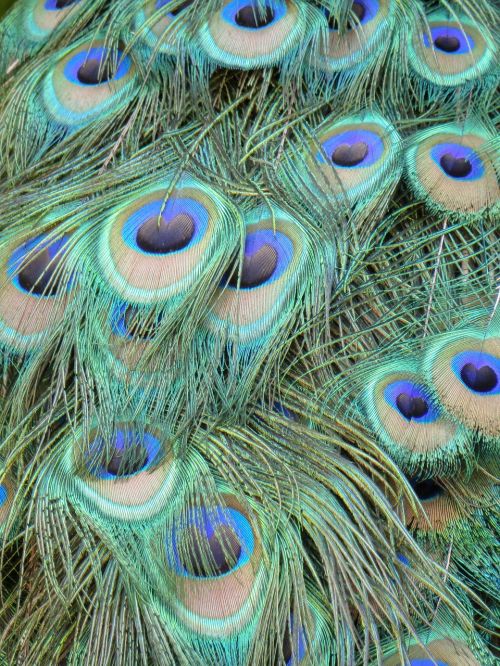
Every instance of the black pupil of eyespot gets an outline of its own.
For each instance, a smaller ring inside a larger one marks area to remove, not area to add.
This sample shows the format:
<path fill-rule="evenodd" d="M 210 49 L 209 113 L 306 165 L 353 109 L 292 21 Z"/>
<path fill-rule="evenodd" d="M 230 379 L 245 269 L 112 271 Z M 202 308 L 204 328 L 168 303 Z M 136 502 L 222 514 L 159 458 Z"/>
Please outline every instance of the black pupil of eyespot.
<path fill-rule="evenodd" d="M 265 283 L 273 274 L 276 268 L 278 261 L 278 255 L 276 250 L 272 245 L 266 244 L 259 248 L 256 252 L 250 255 L 245 255 L 241 269 L 241 278 L 239 284 L 240 288 L 249 288 L 256 287 Z M 238 287 L 238 271 L 234 269 L 228 282 L 229 286 Z"/>
<path fill-rule="evenodd" d="M 55 7 L 58 9 L 62 9 L 75 3 L 78 0 L 56 0 Z"/>
<path fill-rule="evenodd" d="M 237 535 L 228 525 L 219 525 L 209 537 L 195 526 L 185 530 L 179 549 L 182 562 L 184 567 L 189 574 L 199 577 L 206 577 L 214 575 L 221 575 L 230 571 L 236 566 L 241 555 L 242 547 Z"/>
<path fill-rule="evenodd" d="M 61 257 L 60 253 L 51 258 L 48 248 L 46 248 L 35 253 L 28 255 L 22 265 L 21 269 L 18 274 L 18 281 L 21 288 L 30 293 L 38 295 L 51 296 L 56 295 L 59 285 L 57 270 Z"/>
<path fill-rule="evenodd" d="M 344 143 L 337 146 L 332 155 L 332 161 L 339 166 L 346 167 L 350 167 L 358 165 L 364 160 L 368 153 L 368 147 L 366 143 L 362 142 L 357 142 L 353 144 Z"/>
<path fill-rule="evenodd" d="M 443 488 L 432 479 L 424 480 L 421 481 L 412 479 L 410 483 L 414 491 L 418 498 L 422 501 L 430 500 L 443 494 Z"/>
<path fill-rule="evenodd" d="M 440 160 L 440 165 L 448 176 L 455 178 L 462 178 L 468 176 L 472 170 L 472 166 L 469 160 L 465 158 L 458 158 L 449 153 L 445 153 Z"/>
<path fill-rule="evenodd" d="M 150 218 L 140 226 L 136 238 L 137 245 L 144 251 L 155 254 L 164 254 L 182 249 L 189 243 L 193 236 L 195 230 L 195 226 L 192 217 L 185 213 L 180 213 L 167 222 L 163 217 L 154 216 Z"/>
<path fill-rule="evenodd" d="M 235 21 L 238 26 L 247 28 L 256 29 L 264 27 L 272 22 L 274 18 L 274 11 L 272 7 L 266 6 L 264 10 L 255 5 L 248 5 L 238 10 L 235 16 Z"/>
<path fill-rule="evenodd" d="M 434 40 L 434 44 L 437 49 L 443 51 L 447 53 L 451 53 L 455 52 L 459 49 L 460 45 L 460 41 L 457 37 L 451 36 L 442 35 L 435 38 Z"/>
<path fill-rule="evenodd" d="M 111 62 L 107 61 L 103 62 L 103 60 L 98 58 L 89 58 L 82 64 L 78 70 L 77 75 L 78 80 L 83 84 L 88 85 L 97 85 L 106 82 L 113 78 L 113 66 Z"/>
<path fill-rule="evenodd" d="M 131 446 L 127 446 L 122 449 L 115 449 L 111 457 L 107 459 L 106 468 L 107 472 L 115 476 L 127 476 L 139 472 L 146 465 L 148 458 L 148 453 L 145 447 L 141 445 L 135 445 Z"/>
<path fill-rule="evenodd" d="M 475 392 L 484 393 L 491 391 L 497 385 L 498 379 L 497 375 L 493 368 L 486 365 L 478 368 L 472 363 L 467 363 L 462 368 L 460 373 L 462 380 L 466 385 L 469 388 Z"/>
<path fill-rule="evenodd" d="M 363 4 L 358 2 L 353 2 L 351 9 L 351 13 L 355 16 L 350 15 L 347 21 L 347 30 L 355 29 L 362 22 L 365 17 L 366 13 L 366 9 Z M 328 21 L 328 26 L 330 30 L 338 30 L 339 26 L 338 19 L 328 13 L 327 15 Z"/>
<path fill-rule="evenodd" d="M 396 397 L 396 405 L 401 414 L 407 419 L 410 420 L 413 418 L 420 418 L 428 412 L 429 408 L 426 400 L 420 397 L 413 397 L 403 392 Z"/>

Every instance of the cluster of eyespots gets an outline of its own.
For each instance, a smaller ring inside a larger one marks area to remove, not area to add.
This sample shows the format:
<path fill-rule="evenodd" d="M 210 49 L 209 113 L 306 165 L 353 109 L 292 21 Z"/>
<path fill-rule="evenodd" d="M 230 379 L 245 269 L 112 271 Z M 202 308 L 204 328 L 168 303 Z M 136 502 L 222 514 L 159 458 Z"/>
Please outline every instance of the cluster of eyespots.
<path fill-rule="evenodd" d="M 161 444 L 157 437 L 148 432 L 140 433 L 134 431 L 118 429 L 115 433 L 112 442 L 108 442 L 103 436 L 98 436 L 90 442 L 85 454 L 85 463 L 90 474 L 95 477 L 106 480 L 128 477 L 149 469 L 160 461 Z"/>
<path fill-rule="evenodd" d="M 48 297 L 55 296 L 61 287 L 60 279 L 69 236 L 63 236 L 56 239 L 51 239 L 50 235 L 42 235 L 31 239 L 15 249 L 8 260 L 7 273 L 14 286 L 22 292 L 39 297 Z M 69 280 L 66 287 L 70 286 Z"/>
<path fill-rule="evenodd" d="M 178 576 L 198 578 L 220 577 L 236 571 L 249 562 L 254 550 L 255 537 L 251 526 L 245 515 L 233 508 L 217 506 L 195 508 L 191 509 L 184 520 L 178 522 L 172 534 L 172 545 L 170 559 L 170 564 Z"/>

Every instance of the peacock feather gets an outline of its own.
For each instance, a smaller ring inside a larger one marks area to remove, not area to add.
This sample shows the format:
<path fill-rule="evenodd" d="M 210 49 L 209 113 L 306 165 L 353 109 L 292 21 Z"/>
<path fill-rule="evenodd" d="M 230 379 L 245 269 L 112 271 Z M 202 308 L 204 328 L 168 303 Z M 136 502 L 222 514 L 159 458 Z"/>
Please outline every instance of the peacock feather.
<path fill-rule="evenodd" d="M 0 664 L 25 666 L 495 666 L 500 655 L 499 536 L 500 373 L 498 8 L 488 0 L 96 0 L 16 0 L 0 21 Z"/>

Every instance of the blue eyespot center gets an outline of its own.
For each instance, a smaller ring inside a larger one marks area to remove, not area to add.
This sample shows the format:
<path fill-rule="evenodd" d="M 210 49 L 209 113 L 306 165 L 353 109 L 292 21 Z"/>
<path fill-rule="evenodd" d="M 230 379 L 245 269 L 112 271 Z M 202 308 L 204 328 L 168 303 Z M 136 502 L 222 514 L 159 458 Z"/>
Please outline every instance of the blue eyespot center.
<path fill-rule="evenodd" d="M 176 8 L 171 10 L 168 15 L 174 17 L 181 13 L 190 6 L 191 6 L 194 0 L 185 0 L 183 3 L 177 4 Z M 174 4 L 172 0 L 156 0 L 155 8 L 158 9 L 170 4 Z"/>
<path fill-rule="evenodd" d="M 363 168 L 371 166 L 380 160 L 384 152 L 384 144 L 382 139 L 375 133 L 371 131 L 360 128 L 343 131 L 327 139 L 321 144 L 321 149 L 316 156 L 316 160 L 320 163 L 325 163 L 324 152 L 337 169 Z"/>
<path fill-rule="evenodd" d="M 8 492 L 6 487 L 4 484 L 0 484 L 0 508 L 7 502 L 8 496 Z"/>
<path fill-rule="evenodd" d="M 451 366 L 454 373 L 467 388 L 478 395 L 495 395 L 500 394 L 500 359 L 492 355 L 485 352 L 471 350 L 458 354 L 452 359 Z"/>
<path fill-rule="evenodd" d="M 346 24 L 347 30 L 351 30 L 356 29 L 370 21 L 376 16 L 379 10 L 379 4 L 378 0 L 355 0 L 352 4 L 351 11 Z M 337 18 L 331 14 L 327 9 L 324 9 L 328 22 L 329 31 L 335 32 L 339 30 L 339 24 Z"/>
<path fill-rule="evenodd" d="M 122 230 L 122 238 L 127 245 L 138 252 L 149 255 L 157 255 L 171 254 L 188 249 L 201 240 L 207 229 L 209 216 L 206 208 L 197 200 L 185 197 L 172 197 L 165 202 L 161 199 L 147 203 L 133 212 L 124 223 Z"/>
<path fill-rule="evenodd" d="M 246 237 L 243 261 L 240 267 L 238 265 L 231 269 L 223 280 L 223 285 L 231 288 L 250 289 L 266 285 L 278 279 L 287 268 L 293 256 L 293 245 L 290 239 L 283 233 L 266 229 L 248 233 Z"/>
<path fill-rule="evenodd" d="M 482 161 L 478 154 L 468 146 L 450 142 L 444 142 L 434 146 L 431 150 L 431 157 L 447 177 L 457 180 L 474 180 L 480 178 L 484 173 L 484 166 Z"/>
<path fill-rule="evenodd" d="M 65 66 L 64 70 L 64 74 L 67 80 L 74 84 L 84 86 L 94 86 L 104 84 L 112 80 L 115 82 L 124 77 L 130 70 L 132 63 L 130 58 L 118 50 L 112 52 L 108 49 L 104 47 L 91 47 L 81 51 L 72 56 Z"/>
<path fill-rule="evenodd" d="M 286 624 L 282 647 L 283 657 L 287 666 L 294 666 L 298 664 L 304 659 L 307 650 L 306 639 L 306 635 L 304 630 L 301 626 L 297 628 L 295 626 L 296 622 L 295 622 L 294 614 L 291 612 L 289 622 Z"/>
<path fill-rule="evenodd" d="M 431 501 L 443 495 L 445 490 L 434 480 L 430 479 L 421 480 L 417 479 L 410 479 L 410 483 L 416 495 L 421 502 Z"/>
<path fill-rule="evenodd" d="M 268 0 L 264 7 L 260 6 L 255 0 L 233 0 L 222 9 L 222 18 L 228 23 L 241 29 L 255 31 L 269 28 L 286 15 L 287 11 L 287 6 L 285 0 Z"/>
<path fill-rule="evenodd" d="M 154 435 L 146 432 L 142 434 L 128 430 L 117 430 L 112 443 L 107 446 L 103 437 L 99 436 L 94 439 L 89 446 L 85 456 L 87 468 L 92 475 L 105 480 L 128 477 L 149 469 L 159 457 L 161 446 L 159 441 Z"/>
<path fill-rule="evenodd" d="M 220 577 L 232 573 L 248 562 L 253 553 L 255 545 L 254 534 L 249 522 L 244 515 L 235 509 L 219 506 L 211 508 L 197 508 L 189 511 L 187 517 L 174 528 L 172 539 L 172 551 L 167 550 L 169 562 L 179 576 L 196 578 L 207 578 Z"/>
<path fill-rule="evenodd" d="M 14 251 L 8 261 L 7 272 L 16 288 L 23 292 L 38 297 L 52 297 L 57 295 L 61 288 L 61 277 L 66 248 L 69 236 L 63 236 L 53 241 L 47 236 L 41 235 L 29 240 Z M 68 279 L 67 289 L 71 287 L 71 279 Z"/>
<path fill-rule="evenodd" d="M 50 11 L 55 11 L 64 9 L 80 1 L 81 0 L 47 0 L 44 4 L 44 8 Z"/>
<path fill-rule="evenodd" d="M 474 47 L 474 40 L 470 35 L 463 32 L 459 27 L 449 26 L 434 26 L 430 28 L 431 37 L 431 41 L 427 32 L 423 33 L 423 42 L 425 47 L 429 48 L 433 47 L 441 53 L 445 55 L 461 55 L 470 53 Z"/>
<path fill-rule="evenodd" d="M 414 421 L 418 423 L 430 423 L 436 420 L 439 416 L 438 412 L 431 402 L 426 388 L 409 380 L 398 380 L 388 384 L 384 391 L 384 396 L 387 403 L 396 410 L 408 421 Z"/>
<path fill-rule="evenodd" d="M 410 661 L 410 666 L 448 666 L 447 662 L 439 661 L 440 660 L 420 659 L 414 659 Z"/>

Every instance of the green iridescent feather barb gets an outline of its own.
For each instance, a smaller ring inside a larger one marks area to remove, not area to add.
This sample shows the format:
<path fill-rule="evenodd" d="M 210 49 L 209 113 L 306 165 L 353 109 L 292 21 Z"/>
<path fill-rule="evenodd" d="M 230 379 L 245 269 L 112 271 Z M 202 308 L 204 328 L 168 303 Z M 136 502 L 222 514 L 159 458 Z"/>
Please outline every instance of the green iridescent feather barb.
<path fill-rule="evenodd" d="M 491 0 L 15 0 L 0 24 L 0 665 L 39 666 L 493 666 L 499 659 L 500 260 L 498 11 Z"/>

